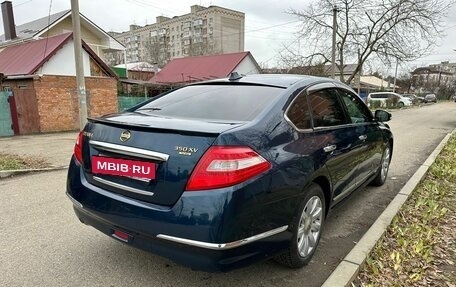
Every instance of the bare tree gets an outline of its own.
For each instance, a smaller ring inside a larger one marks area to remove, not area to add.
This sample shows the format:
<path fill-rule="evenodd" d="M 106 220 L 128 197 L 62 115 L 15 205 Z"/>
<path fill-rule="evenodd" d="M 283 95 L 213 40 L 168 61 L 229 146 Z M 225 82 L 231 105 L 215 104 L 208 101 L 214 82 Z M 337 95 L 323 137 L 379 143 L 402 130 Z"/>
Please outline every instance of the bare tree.
<path fill-rule="evenodd" d="M 454 0 L 317 0 L 302 10 L 293 9 L 288 12 L 302 20 L 302 27 L 300 31 L 300 42 L 305 44 L 308 52 L 304 55 L 287 47 L 281 55 L 282 61 L 301 63 L 308 65 L 323 64 L 331 62 L 332 24 L 332 14 L 333 8 L 337 8 L 337 50 L 336 63 L 340 73 L 341 81 L 350 83 L 368 59 L 376 58 L 388 65 L 397 60 L 402 61 L 412 61 L 430 52 L 437 38 L 442 36 L 442 22 L 449 8 L 454 4 Z M 343 78 L 344 65 L 350 62 L 359 64 L 348 78 Z"/>
<path fill-rule="evenodd" d="M 170 58 L 169 52 L 167 51 L 166 46 L 169 42 L 169 38 L 163 37 L 152 36 L 142 43 L 142 44 L 146 61 L 153 64 L 157 64 L 160 68 L 164 67 Z"/>
<path fill-rule="evenodd" d="M 221 51 L 216 48 L 217 46 L 215 40 L 216 39 L 209 39 L 201 37 L 195 37 L 190 40 L 190 44 L 188 47 L 188 56 L 197 56 L 208 55 L 212 55 L 220 53 L 220 52 Z"/>

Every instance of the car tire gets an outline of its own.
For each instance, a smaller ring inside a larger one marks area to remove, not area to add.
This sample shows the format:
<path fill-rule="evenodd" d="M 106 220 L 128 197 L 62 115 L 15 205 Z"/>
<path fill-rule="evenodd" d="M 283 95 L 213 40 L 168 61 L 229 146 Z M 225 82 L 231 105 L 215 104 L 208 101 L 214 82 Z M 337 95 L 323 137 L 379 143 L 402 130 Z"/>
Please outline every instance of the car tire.
<path fill-rule="evenodd" d="M 406 105 L 402 102 L 399 102 L 397 105 L 398 108 L 402 108 Z"/>
<path fill-rule="evenodd" d="M 320 239 L 326 213 L 325 198 L 322 189 L 319 185 L 314 183 L 307 189 L 306 194 L 290 226 L 293 236 L 288 249 L 283 253 L 274 258 L 277 262 L 291 268 L 299 268 L 308 264 L 314 254 Z"/>
<path fill-rule="evenodd" d="M 370 185 L 375 186 L 381 186 L 385 183 L 389 169 L 390 164 L 391 160 L 391 153 L 392 149 L 391 145 L 388 145 L 385 149 L 383 153 L 383 154 L 380 167 L 379 167 L 375 177 L 371 182 Z"/>

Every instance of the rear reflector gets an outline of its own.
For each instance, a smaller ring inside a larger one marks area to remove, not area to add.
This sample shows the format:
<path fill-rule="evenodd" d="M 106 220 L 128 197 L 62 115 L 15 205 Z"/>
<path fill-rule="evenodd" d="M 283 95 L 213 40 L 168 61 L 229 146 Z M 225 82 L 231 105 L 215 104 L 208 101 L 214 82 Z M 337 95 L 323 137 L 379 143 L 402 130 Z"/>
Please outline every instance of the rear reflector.
<path fill-rule="evenodd" d="M 127 242 L 129 241 L 130 235 L 126 233 L 119 230 L 114 230 L 114 231 L 112 235 L 113 237 L 122 241 Z"/>
<path fill-rule="evenodd" d="M 77 161 L 81 164 L 82 162 L 83 157 L 82 152 L 83 133 L 83 132 L 84 131 L 81 131 L 78 136 L 74 147 L 74 155 Z"/>
<path fill-rule="evenodd" d="M 249 147 L 239 146 L 214 146 L 209 148 L 198 163 L 189 180 L 186 187 L 186 191 L 192 191 L 212 189 L 226 187 L 241 183 L 270 169 L 271 165 L 270 163 Z"/>

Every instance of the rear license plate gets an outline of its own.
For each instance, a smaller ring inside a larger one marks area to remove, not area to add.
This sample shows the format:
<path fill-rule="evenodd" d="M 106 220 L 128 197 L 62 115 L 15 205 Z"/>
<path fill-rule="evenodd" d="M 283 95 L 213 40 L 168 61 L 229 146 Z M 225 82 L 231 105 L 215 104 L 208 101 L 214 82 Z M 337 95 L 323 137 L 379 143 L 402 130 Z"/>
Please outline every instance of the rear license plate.
<path fill-rule="evenodd" d="M 121 159 L 106 157 L 92 156 L 92 172 L 95 174 L 104 174 L 111 175 L 124 176 L 134 178 L 151 179 L 155 179 L 156 168 L 156 164 L 154 163 L 132 160 Z"/>

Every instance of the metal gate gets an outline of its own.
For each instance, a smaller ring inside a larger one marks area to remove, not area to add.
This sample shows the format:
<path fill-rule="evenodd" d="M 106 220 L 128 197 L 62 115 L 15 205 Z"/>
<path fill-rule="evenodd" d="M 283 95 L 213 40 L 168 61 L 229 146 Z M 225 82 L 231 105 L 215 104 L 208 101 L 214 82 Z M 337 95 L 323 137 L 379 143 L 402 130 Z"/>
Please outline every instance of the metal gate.
<path fill-rule="evenodd" d="M 8 99 L 11 93 L 12 92 L 6 92 L 0 91 L 0 136 L 11 136 L 14 134 L 13 129 L 12 120 L 9 102 Z"/>
<path fill-rule="evenodd" d="M 39 133 L 40 129 L 39 118 L 37 103 L 36 97 L 34 89 L 19 89 L 14 91 L 14 95 L 18 120 L 19 130 L 20 135 L 28 134 Z"/>

